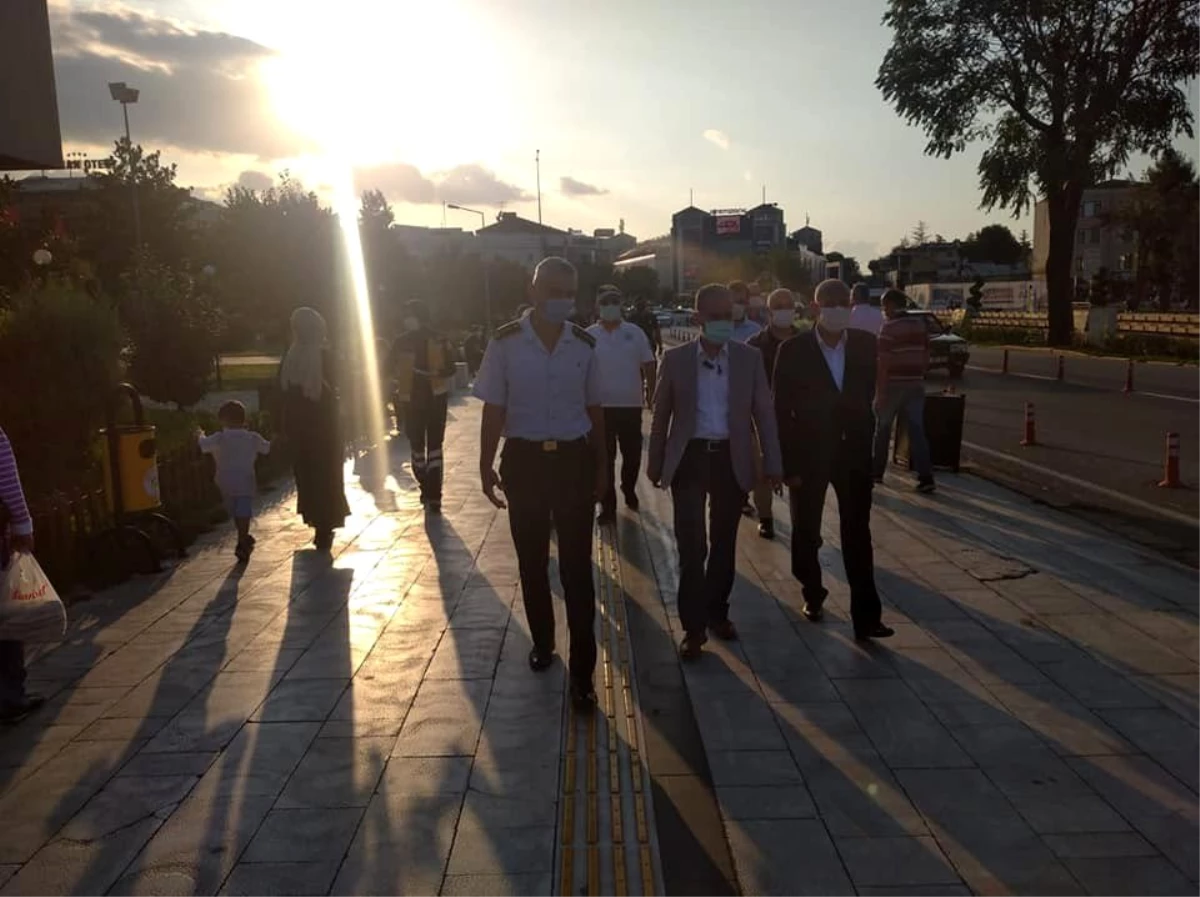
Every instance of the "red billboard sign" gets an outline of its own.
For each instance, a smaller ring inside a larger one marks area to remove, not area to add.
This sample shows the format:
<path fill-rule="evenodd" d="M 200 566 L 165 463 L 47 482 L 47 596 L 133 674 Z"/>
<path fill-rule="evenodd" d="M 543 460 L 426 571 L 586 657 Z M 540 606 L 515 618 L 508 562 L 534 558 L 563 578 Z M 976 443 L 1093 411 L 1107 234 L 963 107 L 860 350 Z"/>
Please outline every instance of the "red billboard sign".
<path fill-rule="evenodd" d="M 741 216 L 718 216 L 716 219 L 716 231 L 717 235 L 735 234 L 740 233 L 741 227 Z"/>

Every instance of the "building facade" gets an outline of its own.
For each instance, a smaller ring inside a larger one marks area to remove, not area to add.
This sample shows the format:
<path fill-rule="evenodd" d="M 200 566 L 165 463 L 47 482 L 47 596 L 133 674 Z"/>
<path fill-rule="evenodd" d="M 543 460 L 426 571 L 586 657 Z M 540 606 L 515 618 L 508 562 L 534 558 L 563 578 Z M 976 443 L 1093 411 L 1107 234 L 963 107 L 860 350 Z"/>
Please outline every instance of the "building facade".
<path fill-rule="evenodd" d="M 614 270 L 619 272 L 638 267 L 650 268 L 656 272 L 660 286 L 668 287 L 673 283 L 674 269 L 672 245 L 669 236 L 638 244 L 620 255 L 613 263 Z"/>
<path fill-rule="evenodd" d="M 1112 277 L 1118 279 L 1133 279 L 1135 268 L 1136 235 L 1117 220 L 1117 215 L 1133 200 L 1137 186 L 1136 182 L 1125 180 L 1112 180 L 1084 190 L 1073 240 L 1072 274 L 1077 283 L 1090 282 L 1103 268 Z M 1045 280 L 1048 257 L 1050 232 L 1048 202 L 1044 199 L 1036 202 L 1034 214 L 1033 267 L 1034 278 Z"/>
<path fill-rule="evenodd" d="M 689 293 L 700 287 L 707 259 L 718 256 L 733 257 L 767 252 L 786 247 L 787 237 L 783 210 L 773 203 L 765 203 L 751 209 L 717 209 L 706 212 L 692 205 L 672 215 L 671 244 L 674 270 L 671 282 L 677 293 Z"/>

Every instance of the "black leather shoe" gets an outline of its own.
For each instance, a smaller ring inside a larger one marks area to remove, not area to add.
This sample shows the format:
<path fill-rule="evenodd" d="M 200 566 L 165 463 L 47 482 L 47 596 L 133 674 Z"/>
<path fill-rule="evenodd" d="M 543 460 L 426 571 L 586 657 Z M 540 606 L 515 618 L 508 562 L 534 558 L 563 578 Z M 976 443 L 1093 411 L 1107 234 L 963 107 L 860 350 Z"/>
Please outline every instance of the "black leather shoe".
<path fill-rule="evenodd" d="M 530 668 L 536 672 L 540 672 L 549 668 L 553 663 L 554 655 L 553 651 L 540 651 L 536 648 L 532 648 L 529 654 L 528 660 Z"/>
<path fill-rule="evenodd" d="M 707 637 L 702 633 L 690 633 L 683 638 L 680 647 L 680 655 L 683 660 L 688 661 L 694 661 L 701 657 L 703 644 L 707 641 Z"/>
<path fill-rule="evenodd" d="M 823 618 L 823 602 L 812 602 L 806 601 L 802 608 L 803 615 L 811 622 L 820 622 Z"/>
<path fill-rule="evenodd" d="M 592 713 L 597 705 L 597 697 L 591 682 L 583 683 L 572 680 L 570 686 L 570 695 L 572 706 L 577 713 Z"/>
<path fill-rule="evenodd" d="M 0 724 L 14 724 L 25 718 L 45 704 L 45 697 L 35 694 L 29 694 L 14 702 L 3 705 L 0 709 Z"/>
<path fill-rule="evenodd" d="M 855 629 L 855 639 L 861 641 L 886 638 L 894 635 L 894 630 L 886 625 L 881 623 L 862 629 Z"/>
<path fill-rule="evenodd" d="M 718 638 L 724 641 L 733 641 L 738 639 L 738 633 L 732 621 L 727 619 L 720 621 L 709 624 L 709 630 Z"/>
<path fill-rule="evenodd" d="M 769 540 L 773 540 L 775 536 L 774 522 L 773 519 L 768 517 L 760 520 L 758 531 L 761 538 Z"/>

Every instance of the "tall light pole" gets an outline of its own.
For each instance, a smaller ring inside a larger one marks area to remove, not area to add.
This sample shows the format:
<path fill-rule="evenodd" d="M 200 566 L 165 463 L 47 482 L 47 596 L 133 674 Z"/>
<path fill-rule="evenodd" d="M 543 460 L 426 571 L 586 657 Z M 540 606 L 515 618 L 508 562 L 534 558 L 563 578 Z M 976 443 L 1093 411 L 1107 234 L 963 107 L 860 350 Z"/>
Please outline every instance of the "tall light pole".
<path fill-rule="evenodd" d="M 484 277 L 485 299 L 485 334 L 489 339 L 491 335 L 491 320 L 492 322 L 490 291 L 490 281 L 488 263 L 483 257 L 482 248 L 480 254 Z M 446 203 L 446 208 L 457 210 L 479 215 L 481 220 L 480 232 L 486 225 L 486 217 L 484 212 L 452 203 Z"/>
<path fill-rule="evenodd" d="M 130 155 L 130 180 L 134 219 L 135 239 L 135 247 L 140 255 L 142 243 L 141 223 L 136 181 L 137 174 L 130 133 L 128 110 L 128 105 L 137 103 L 139 96 L 139 90 L 131 88 L 124 82 L 110 82 L 108 85 L 111 97 L 122 105 L 125 129 L 125 134 Z"/>

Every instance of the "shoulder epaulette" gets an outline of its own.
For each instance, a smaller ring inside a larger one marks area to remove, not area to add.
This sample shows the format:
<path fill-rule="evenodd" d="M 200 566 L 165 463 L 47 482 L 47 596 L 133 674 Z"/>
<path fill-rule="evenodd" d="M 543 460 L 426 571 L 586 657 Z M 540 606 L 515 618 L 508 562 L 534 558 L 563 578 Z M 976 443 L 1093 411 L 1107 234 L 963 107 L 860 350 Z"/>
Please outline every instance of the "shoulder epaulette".
<path fill-rule="evenodd" d="M 494 338 L 501 339 L 513 336 L 521 331 L 521 325 L 520 320 L 513 320 L 497 328 L 494 334 Z"/>
<path fill-rule="evenodd" d="M 594 336 L 586 331 L 586 329 L 577 324 L 572 324 L 573 333 L 575 337 L 584 342 L 591 347 L 595 347 L 596 341 Z"/>

